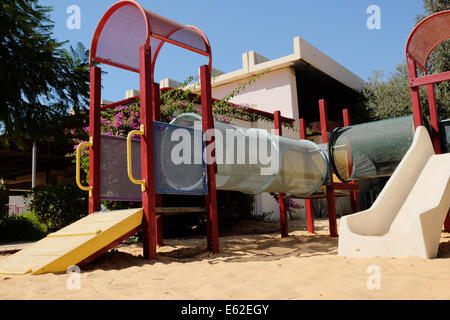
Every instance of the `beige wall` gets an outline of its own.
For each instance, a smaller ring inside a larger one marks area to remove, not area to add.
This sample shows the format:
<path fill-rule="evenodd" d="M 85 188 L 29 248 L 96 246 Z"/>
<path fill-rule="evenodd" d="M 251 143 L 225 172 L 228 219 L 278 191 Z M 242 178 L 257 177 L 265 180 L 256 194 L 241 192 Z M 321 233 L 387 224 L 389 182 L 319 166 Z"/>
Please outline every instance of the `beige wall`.
<path fill-rule="evenodd" d="M 284 117 L 298 119 L 298 105 L 296 80 L 294 71 L 290 68 L 284 68 L 278 70 L 270 71 L 262 76 L 253 83 L 249 85 L 242 91 L 230 100 L 230 102 L 241 104 L 246 104 L 256 109 L 268 112 L 273 112 L 278 109 Z M 246 80 L 238 80 L 222 85 L 212 87 L 212 97 L 220 99 L 224 97 Z"/>

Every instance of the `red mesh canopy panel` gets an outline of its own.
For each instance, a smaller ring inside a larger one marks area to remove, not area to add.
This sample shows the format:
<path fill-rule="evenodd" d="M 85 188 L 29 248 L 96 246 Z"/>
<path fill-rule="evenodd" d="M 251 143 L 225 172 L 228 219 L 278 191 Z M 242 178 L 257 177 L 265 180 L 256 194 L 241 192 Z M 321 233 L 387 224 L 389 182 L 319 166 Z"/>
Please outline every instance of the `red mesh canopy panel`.
<path fill-rule="evenodd" d="M 97 62 L 104 63 L 137 72 L 139 72 L 139 47 L 143 45 L 148 46 L 150 45 L 152 49 L 152 62 L 165 41 L 206 56 L 210 56 L 210 46 L 208 40 L 202 31 L 195 27 L 183 25 L 144 9 L 137 2 L 126 0 L 117 3 L 110 8 L 101 19 L 98 25 L 93 38 L 91 46 L 91 62 Z"/>
<path fill-rule="evenodd" d="M 406 56 L 414 59 L 419 66 L 423 69 L 425 69 L 429 55 L 438 44 L 450 37 L 450 10 L 440 12 L 424 19 L 420 22 L 412 32 L 407 42 L 406 49 Z"/>

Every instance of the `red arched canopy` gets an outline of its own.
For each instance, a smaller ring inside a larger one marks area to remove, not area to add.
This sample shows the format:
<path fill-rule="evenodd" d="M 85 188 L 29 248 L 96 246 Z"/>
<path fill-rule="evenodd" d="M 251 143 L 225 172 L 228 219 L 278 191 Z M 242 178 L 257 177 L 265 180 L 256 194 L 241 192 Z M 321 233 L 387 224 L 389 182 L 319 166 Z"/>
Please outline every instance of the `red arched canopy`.
<path fill-rule="evenodd" d="M 91 65 L 94 62 L 107 64 L 135 72 L 139 72 L 139 48 L 144 45 L 147 49 L 151 45 L 151 51 L 152 66 L 154 66 L 159 52 L 164 43 L 168 42 L 175 45 L 200 54 L 209 57 L 209 65 L 211 70 L 211 48 L 208 40 L 204 33 L 196 27 L 181 24 L 144 9 L 139 3 L 131 0 L 125 0 L 117 3 L 108 9 L 100 21 L 95 31 L 91 45 L 90 58 Z"/>
<path fill-rule="evenodd" d="M 430 16 L 422 20 L 412 31 L 407 41 L 405 53 L 406 53 L 406 59 L 413 59 L 421 69 L 425 70 L 429 56 L 436 46 L 450 37 L 450 10 L 446 10 Z"/>

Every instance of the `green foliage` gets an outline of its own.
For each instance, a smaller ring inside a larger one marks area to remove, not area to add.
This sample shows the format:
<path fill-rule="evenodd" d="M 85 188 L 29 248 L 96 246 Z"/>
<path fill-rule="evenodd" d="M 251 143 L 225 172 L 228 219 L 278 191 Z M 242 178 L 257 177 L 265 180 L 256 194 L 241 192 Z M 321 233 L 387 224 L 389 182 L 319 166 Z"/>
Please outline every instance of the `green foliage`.
<path fill-rule="evenodd" d="M 38 5 L 38 0 L 4 0 L 0 5 L 0 80 L 1 84 L 0 90 L 0 132 L 7 135 L 0 135 L 0 143 L 7 146 L 10 140 L 20 147 L 24 147 L 23 138 L 38 141 L 44 136 L 52 135 L 58 136 L 61 131 L 58 127 L 58 121 L 72 109 L 77 112 L 88 104 L 89 90 L 88 54 L 82 45 L 68 50 L 63 49 L 64 42 L 57 42 L 52 35 L 54 25 L 49 16 L 52 7 Z"/>
<path fill-rule="evenodd" d="M 46 225 L 49 230 L 58 230 L 87 215 L 88 201 L 88 196 L 87 192 L 80 190 L 76 184 L 67 182 L 54 186 L 50 184 L 43 186 L 38 186 L 32 189 L 28 197 L 31 198 L 30 209 L 35 214 L 40 222 Z"/>
<path fill-rule="evenodd" d="M 5 185 L 3 179 L 0 179 L 0 222 L 8 216 L 8 210 L 7 205 L 9 201 L 9 196 Z"/>
<path fill-rule="evenodd" d="M 391 75 L 387 81 L 385 81 L 383 71 L 374 71 L 363 89 L 363 94 L 366 99 L 366 109 L 369 113 L 370 117 L 377 120 L 381 119 L 385 119 L 407 115 L 412 113 L 412 103 L 410 91 L 408 84 L 409 78 L 408 67 L 404 64 L 399 64 Z M 426 101 L 422 99 L 424 103 Z"/>
<path fill-rule="evenodd" d="M 427 15 L 431 15 L 432 14 L 450 9 L 450 4 L 448 0 L 423 0 L 423 5 Z M 423 18 L 422 16 L 418 16 L 417 21 L 418 22 Z"/>
<path fill-rule="evenodd" d="M 33 212 L 27 212 L 21 215 L 13 215 L 4 220 L 0 224 L 0 241 L 5 242 L 26 241 L 30 241 L 39 240 L 46 236 L 47 232 L 46 226 L 38 221 L 37 217 Z"/>
<path fill-rule="evenodd" d="M 412 103 L 410 89 L 408 85 L 409 77 L 408 69 L 406 63 L 402 63 L 397 66 L 395 71 L 385 81 L 383 71 L 374 71 L 363 91 L 366 108 L 372 118 L 376 120 L 389 118 L 412 114 Z M 446 40 L 435 48 L 429 59 L 427 67 L 427 74 L 441 73 L 450 70 L 450 41 Z M 446 81 L 434 85 L 436 103 L 440 119 L 445 119 L 450 118 L 450 82 Z M 426 12 L 426 16 L 418 16 L 415 23 L 418 23 L 427 16 L 441 11 L 450 9 L 450 3 L 446 0 L 424 0 L 424 8 Z M 421 106 L 428 106 L 427 95 L 425 87 L 420 87 Z M 427 118 L 429 114 L 424 110 L 424 113 Z"/>
<path fill-rule="evenodd" d="M 255 218 L 252 216 L 254 201 L 253 195 L 245 194 L 240 192 L 228 191 L 223 191 L 219 190 L 217 193 L 217 202 L 218 212 L 219 229 L 221 230 L 232 227 L 234 225 L 239 221 L 243 219 L 250 220 Z"/>

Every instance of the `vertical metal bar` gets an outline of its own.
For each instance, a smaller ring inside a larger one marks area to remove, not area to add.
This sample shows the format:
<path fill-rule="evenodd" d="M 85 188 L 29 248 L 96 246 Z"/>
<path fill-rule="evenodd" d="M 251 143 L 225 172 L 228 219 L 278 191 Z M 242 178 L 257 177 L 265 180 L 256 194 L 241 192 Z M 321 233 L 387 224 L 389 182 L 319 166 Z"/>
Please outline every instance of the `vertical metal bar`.
<path fill-rule="evenodd" d="M 432 83 L 427 86 L 427 91 L 429 107 L 430 119 L 432 131 L 432 138 L 434 149 L 436 154 L 440 154 L 442 153 L 440 141 L 439 128 L 438 117 L 436 105 L 435 101 L 434 88 Z M 450 232 L 450 209 L 444 222 L 444 232 Z"/>
<path fill-rule="evenodd" d="M 434 148 L 436 154 L 441 154 L 441 148 L 439 132 L 439 128 L 438 117 L 435 99 L 434 89 L 433 84 L 426 85 L 427 89 L 428 101 L 429 107 L 430 119 L 432 131 L 432 137 L 431 137 L 433 142 Z"/>
<path fill-rule="evenodd" d="M 328 122 L 327 107 L 326 100 L 322 99 L 320 100 L 319 101 L 320 123 L 321 127 L 322 143 L 328 143 Z"/>
<path fill-rule="evenodd" d="M 279 208 L 281 233 L 281 237 L 287 237 L 288 235 L 288 225 L 286 207 L 286 203 L 284 198 L 286 194 L 280 193 L 278 194 L 279 200 Z M 277 110 L 277 111 L 274 112 L 274 122 L 276 134 L 280 136 L 282 136 L 282 127 L 281 112 Z"/>
<path fill-rule="evenodd" d="M 410 88 L 411 92 L 413 111 L 414 122 L 415 128 L 416 128 L 423 125 L 422 120 L 421 113 L 420 98 L 419 91 L 419 87 L 412 87 Z M 408 62 L 409 75 L 410 79 L 415 79 L 417 76 L 416 64 L 414 60 L 410 59 Z"/>
<path fill-rule="evenodd" d="M 153 121 L 160 121 L 160 85 L 154 81 L 153 86 L 153 93 L 152 98 L 153 100 L 152 105 L 152 109 Z M 157 246 L 164 246 L 163 237 L 163 216 L 156 216 L 157 232 Z M 162 196 L 159 194 L 155 194 L 155 207 L 162 207 Z"/>
<path fill-rule="evenodd" d="M 100 210 L 100 173 L 101 131 L 101 69 L 98 67 L 90 67 L 90 110 L 89 133 L 90 137 L 92 140 L 92 145 L 89 150 L 89 184 L 92 188 L 92 197 L 89 197 L 89 215 Z"/>
<path fill-rule="evenodd" d="M 144 125 L 144 134 L 141 138 L 141 163 L 142 179 L 145 180 L 146 186 L 145 190 L 142 194 L 142 204 L 144 212 L 143 227 L 143 254 L 145 259 L 156 259 L 157 255 L 157 232 L 156 221 L 155 198 L 154 163 L 153 142 L 153 121 L 152 94 L 153 86 L 151 64 L 151 49 L 141 45 L 139 51 L 140 73 L 140 107 L 141 125 Z"/>
<path fill-rule="evenodd" d="M 33 142 L 32 149 L 32 185 L 31 183 L 32 188 L 35 188 L 36 186 L 36 155 L 37 149 L 36 144 L 37 143 Z"/>
<path fill-rule="evenodd" d="M 207 242 L 208 250 L 214 253 L 219 252 L 219 241 L 218 224 L 217 203 L 216 180 L 215 174 L 216 172 L 216 162 L 206 158 L 207 162 L 207 184 L 208 192 L 205 197 L 205 201 L 207 224 Z M 214 128 L 214 120 L 212 112 L 211 74 L 210 68 L 206 65 L 200 67 L 201 96 L 202 114 L 202 128 L 206 134 L 211 134 Z M 213 136 L 210 141 L 206 141 L 206 145 L 208 149 L 212 147 L 211 144 L 215 144 Z M 214 158 L 214 153 L 212 155 Z"/>
<path fill-rule="evenodd" d="M 335 199 L 334 189 L 331 185 L 327 185 L 326 188 L 326 194 L 328 210 L 329 226 L 329 230 L 331 238 L 332 237 L 336 237 L 338 236 L 337 229 L 336 214 Z"/>
<path fill-rule="evenodd" d="M 312 207 L 312 200 L 310 199 L 305 199 L 305 204 L 307 223 L 307 229 L 309 233 L 313 233 L 315 232 L 314 225 L 314 217 Z M 299 120 L 300 138 L 301 139 L 307 139 L 307 137 L 305 119 L 303 119 L 303 118 Z"/>
<path fill-rule="evenodd" d="M 328 213 L 329 225 L 330 237 L 337 237 L 337 230 L 336 211 L 334 191 L 333 185 L 332 183 L 326 186 L 326 193 Z M 321 99 L 319 102 L 319 107 L 321 128 L 322 138 L 322 143 L 328 143 L 328 124 L 327 105 L 325 100 Z M 333 178 L 331 175 L 331 183 Z"/>
<path fill-rule="evenodd" d="M 359 208 L 358 191 L 352 191 L 350 192 L 350 196 L 352 211 L 354 213 L 359 212 Z M 351 125 L 350 114 L 348 109 L 343 109 L 343 121 L 344 127 L 347 127 Z M 351 169 L 352 169 L 349 164 L 349 178 L 351 175 Z M 349 183 L 352 184 L 356 184 L 356 180 Z"/>

